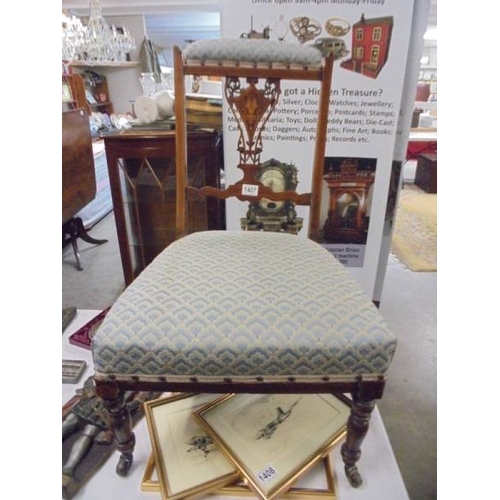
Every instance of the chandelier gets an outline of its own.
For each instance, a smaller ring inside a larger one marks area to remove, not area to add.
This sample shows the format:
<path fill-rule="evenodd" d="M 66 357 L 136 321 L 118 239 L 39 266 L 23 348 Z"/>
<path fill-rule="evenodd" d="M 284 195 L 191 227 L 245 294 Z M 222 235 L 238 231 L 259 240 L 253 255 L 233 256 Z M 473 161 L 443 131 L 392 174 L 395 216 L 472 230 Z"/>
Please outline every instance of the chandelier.
<path fill-rule="evenodd" d="M 127 54 L 137 46 L 127 27 L 117 28 L 113 25 L 109 26 L 103 16 L 98 0 L 90 0 L 90 15 L 87 26 L 83 25 L 80 19 L 74 16 L 70 18 L 63 16 L 62 31 L 62 62 L 81 61 L 88 65 L 118 62 L 123 62 L 127 60 Z"/>

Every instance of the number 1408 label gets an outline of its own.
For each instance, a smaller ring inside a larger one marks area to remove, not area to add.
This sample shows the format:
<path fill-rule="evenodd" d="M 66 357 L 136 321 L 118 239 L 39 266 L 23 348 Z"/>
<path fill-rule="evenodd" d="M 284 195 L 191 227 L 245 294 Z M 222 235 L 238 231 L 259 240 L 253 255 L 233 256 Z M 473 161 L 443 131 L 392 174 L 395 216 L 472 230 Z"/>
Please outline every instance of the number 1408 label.
<path fill-rule="evenodd" d="M 278 473 L 274 467 L 269 465 L 270 466 L 265 467 L 262 471 L 258 473 L 257 477 L 261 484 L 265 483 L 274 478 L 278 475 Z"/>

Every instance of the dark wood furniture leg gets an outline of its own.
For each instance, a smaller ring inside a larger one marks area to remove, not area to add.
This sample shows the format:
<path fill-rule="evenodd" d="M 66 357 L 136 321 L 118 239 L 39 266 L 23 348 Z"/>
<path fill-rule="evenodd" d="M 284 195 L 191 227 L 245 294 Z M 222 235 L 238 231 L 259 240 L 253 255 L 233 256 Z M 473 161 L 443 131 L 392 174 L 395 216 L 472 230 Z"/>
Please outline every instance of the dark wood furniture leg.
<path fill-rule="evenodd" d="M 69 242 L 71 242 L 76 261 L 76 266 L 79 271 L 84 270 L 81 264 L 77 240 L 79 237 L 83 240 L 91 244 L 99 245 L 107 242 L 107 239 L 96 239 L 91 237 L 85 229 L 82 219 L 79 217 L 73 217 L 62 225 L 63 238 L 63 245 Z"/>
<path fill-rule="evenodd" d="M 78 236 L 83 240 L 91 244 L 102 244 L 107 242 L 107 239 L 96 239 L 91 237 L 88 233 L 84 226 L 82 219 L 79 217 L 73 218 L 77 237 Z"/>
<path fill-rule="evenodd" d="M 341 455 L 345 465 L 345 473 L 352 487 L 359 487 L 362 483 L 362 479 L 356 464 L 360 458 L 361 454 L 361 445 L 365 437 L 368 430 L 370 417 L 375 405 L 375 399 L 364 401 L 360 401 L 355 393 L 352 396 L 352 405 L 351 414 L 348 420 L 347 427 L 347 434 L 346 439 L 341 448 Z"/>
<path fill-rule="evenodd" d="M 132 421 L 130 413 L 125 403 L 125 393 L 114 385 L 100 384 L 96 383 L 96 394 L 100 397 L 107 414 L 107 420 L 109 425 L 113 432 L 115 444 L 118 450 L 121 454 L 116 469 L 116 473 L 121 476 L 126 476 L 131 468 L 133 460 L 133 452 L 135 445 L 135 436 L 132 430 Z"/>

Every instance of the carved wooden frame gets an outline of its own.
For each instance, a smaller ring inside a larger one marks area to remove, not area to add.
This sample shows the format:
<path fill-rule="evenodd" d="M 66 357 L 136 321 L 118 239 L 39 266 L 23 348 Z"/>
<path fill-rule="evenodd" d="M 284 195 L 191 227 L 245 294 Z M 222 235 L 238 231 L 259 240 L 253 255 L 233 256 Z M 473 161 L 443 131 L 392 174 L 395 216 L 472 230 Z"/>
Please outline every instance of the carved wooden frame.
<path fill-rule="evenodd" d="M 270 64 L 265 66 L 232 64 L 225 66 L 224 64 L 208 65 L 183 61 L 182 53 L 179 47 L 174 47 L 174 64 L 181 76 L 175 79 L 175 94 L 185 95 L 185 82 L 182 75 L 194 75 L 221 76 L 226 78 L 225 95 L 238 123 L 240 134 L 237 147 L 240 154 L 240 162 L 238 166 L 243 172 L 243 178 L 223 190 L 207 186 L 200 189 L 189 187 L 185 178 L 177 174 L 177 214 L 176 225 L 178 238 L 186 234 L 185 218 L 183 214 L 186 209 L 188 199 L 202 199 L 208 196 L 224 199 L 234 197 L 241 201 L 256 202 L 255 190 L 250 193 L 244 186 L 257 186 L 257 196 L 279 201 L 291 200 L 297 205 L 310 206 L 309 231 L 308 236 L 312 239 L 318 241 L 321 200 L 322 173 L 325 150 L 328 119 L 328 108 L 330 97 L 334 57 L 330 55 L 325 59 L 323 66 L 310 68 L 274 67 Z M 318 110 L 318 121 L 312 171 L 312 192 L 300 193 L 290 189 L 277 194 L 254 178 L 260 166 L 260 154 L 262 150 L 262 129 L 277 103 L 281 88 L 280 83 L 282 79 L 322 82 Z M 185 126 L 186 112 L 185 105 L 182 99 L 175 99 L 175 116 L 183 119 L 176 128 L 176 162 L 184 164 L 187 150 Z M 246 78 L 247 88 L 242 90 L 241 80 Z M 263 87 L 258 87 L 259 79 L 264 81 Z"/>

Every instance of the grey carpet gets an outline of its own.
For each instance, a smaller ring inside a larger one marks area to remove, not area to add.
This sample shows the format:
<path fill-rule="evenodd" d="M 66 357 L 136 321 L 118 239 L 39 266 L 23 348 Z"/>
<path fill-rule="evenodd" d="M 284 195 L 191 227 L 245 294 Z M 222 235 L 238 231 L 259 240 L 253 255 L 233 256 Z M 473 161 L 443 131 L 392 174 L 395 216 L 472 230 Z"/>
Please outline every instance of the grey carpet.
<path fill-rule="evenodd" d="M 88 231 L 91 237 L 97 239 L 109 239 L 106 243 L 99 245 L 89 244 L 78 238 L 78 244 L 82 271 L 77 271 L 75 258 L 71 244 L 64 248 L 62 252 L 62 307 L 68 307 L 72 306 L 78 309 L 104 309 L 112 305 L 123 290 L 125 285 L 123 275 L 113 211 Z"/>

